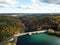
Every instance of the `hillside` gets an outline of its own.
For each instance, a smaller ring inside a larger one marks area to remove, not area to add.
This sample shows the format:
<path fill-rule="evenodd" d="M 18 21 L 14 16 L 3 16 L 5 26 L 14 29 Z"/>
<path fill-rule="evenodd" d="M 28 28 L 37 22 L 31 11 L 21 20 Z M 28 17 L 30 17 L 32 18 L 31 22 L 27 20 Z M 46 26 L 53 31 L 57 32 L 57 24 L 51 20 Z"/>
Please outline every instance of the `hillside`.
<path fill-rule="evenodd" d="M 5 40 L 11 36 L 15 34 L 24 32 L 25 27 L 23 23 L 22 24 L 21 20 L 15 17 L 7 16 L 0 16 L 0 42 Z"/>
<path fill-rule="evenodd" d="M 48 30 L 48 33 L 50 33 L 52 32 L 48 29 L 50 29 L 55 32 L 52 34 L 56 35 L 60 35 L 60 15 L 53 15 L 55 14 L 51 15 L 40 15 L 36 14 L 38 15 L 29 15 L 22 17 L 20 17 L 20 18 L 27 28 L 25 31 L 27 32 L 31 31 L 44 30 Z"/>
<path fill-rule="evenodd" d="M 47 34 L 55 35 L 60 36 L 60 15 L 41 15 L 35 14 L 37 15 L 32 15 L 18 16 L 17 17 L 11 16 L 0 16 L 0 42 L 5 40 L 11 36 L 18 33 L 28 32 L 37 31 L 43 30 L 47 30 Z"/>

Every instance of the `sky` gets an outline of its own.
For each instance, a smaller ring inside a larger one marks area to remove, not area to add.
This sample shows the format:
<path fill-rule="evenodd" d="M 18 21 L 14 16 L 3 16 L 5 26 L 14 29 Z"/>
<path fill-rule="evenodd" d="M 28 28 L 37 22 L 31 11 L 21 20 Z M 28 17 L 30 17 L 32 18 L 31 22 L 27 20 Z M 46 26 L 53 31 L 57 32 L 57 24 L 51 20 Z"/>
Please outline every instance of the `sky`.
<path fill-rule="evenodd" d="M 60 13 L 60 0 L 0 0 L 0 13 Z"/>

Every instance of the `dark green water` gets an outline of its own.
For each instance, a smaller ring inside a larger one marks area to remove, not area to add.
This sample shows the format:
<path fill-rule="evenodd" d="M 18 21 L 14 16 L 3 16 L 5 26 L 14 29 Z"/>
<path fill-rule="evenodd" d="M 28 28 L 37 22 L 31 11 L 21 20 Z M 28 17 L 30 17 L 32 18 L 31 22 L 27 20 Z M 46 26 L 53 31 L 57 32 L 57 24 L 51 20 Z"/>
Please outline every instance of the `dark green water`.
<path fill-rule="evenodd" d="M 30 35 L 26 35 L 18 37 L 18 40 L 16 45 L 60 45 L 60 40 L 59 42 L 60 38 L 53 36 L 43 33 L 41 34 L 36 34 Z"/>

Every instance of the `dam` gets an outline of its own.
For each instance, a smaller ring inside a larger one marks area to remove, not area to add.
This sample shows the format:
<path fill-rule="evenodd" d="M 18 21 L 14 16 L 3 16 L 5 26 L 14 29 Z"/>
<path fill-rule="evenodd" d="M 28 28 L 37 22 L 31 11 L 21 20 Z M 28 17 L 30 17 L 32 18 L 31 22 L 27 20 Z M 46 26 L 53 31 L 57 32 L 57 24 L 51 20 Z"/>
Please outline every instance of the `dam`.
<path fill-rule="evenodd" d="M 40 31 L 35 31 L 31 32 L 23 33 L 20 34 L 20 33 L 16 35 L 13 36 L 22 36 L 27 34 L 31 35 L 37 33 L 43 33 L 47 31 L 48 30 L 44 30 Z"/>
<path fill-rule="evenodd" d="M 24 33 L 19 33 L 12 36 L 7 40 L 9 41 L 13 41 L 14 39 L 14 37 L 23 36 L 24 35 L 28 35 L 26 34 L 30 35 L 38 33 L 43 33 L 47 31 L 48 30 L 43 30 L 41 31 L 36 31 Z"/>

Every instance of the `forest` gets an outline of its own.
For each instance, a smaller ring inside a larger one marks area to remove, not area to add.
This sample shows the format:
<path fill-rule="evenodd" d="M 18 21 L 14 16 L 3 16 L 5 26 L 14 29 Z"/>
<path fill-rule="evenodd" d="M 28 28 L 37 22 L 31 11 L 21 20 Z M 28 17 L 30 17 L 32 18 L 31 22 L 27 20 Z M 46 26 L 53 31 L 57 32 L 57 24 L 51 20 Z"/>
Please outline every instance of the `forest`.
<path fill-rule="evenodd" d="M 23 16 L 17 15 L 17 17 L 11 16 L 0 16 L 0 42 L 5 40 L 11 36 L 18 33 L 22 33 L 27 32 L 36 31 L 47 30 L 47 33 L 55 35 L 60 36 L 60 15 L 53 15 L 55 14 L 51 15 L 44 15 L 36 14 L 34 15 L 30 14 L 32 15 L 27 15 Z"/>
<path fill-rule="evenodd" d="M 23 23 L 22 23 L 20 19 L 10 16 L 0 16 L 0 42 L 5 40 L 11 36 L 18 33 L 23 33 L 25 28 Z"/>
<path fill-rule="evenodd" d="M 25 32 L 38 31 L 43 30 L 47 30 L 47 33 L 50 33 L 55 35 L 60 36 L 60 15 L 58 14 L 46 15 L 47 14 L 43 15 L 36 14 L 38 15 L 34 14 L 36 15 L 28 15 L 23 17 L 19 17 L 25 25 L 27 28 L 25 31 Z"/>

